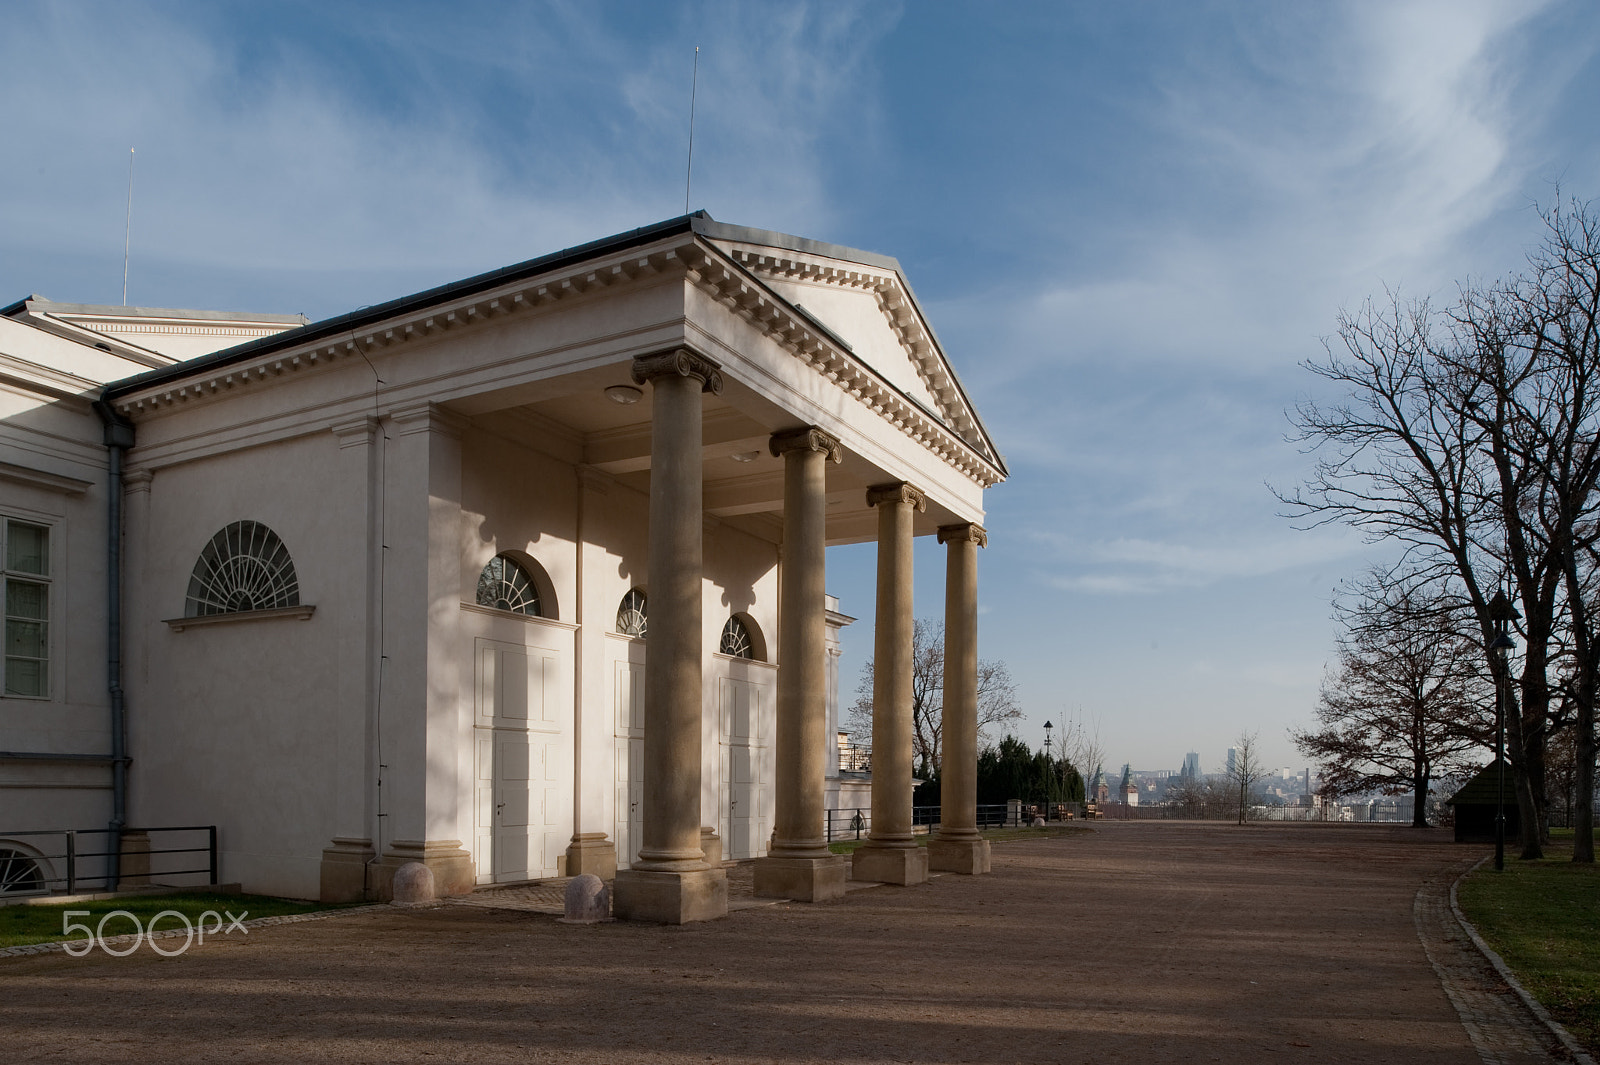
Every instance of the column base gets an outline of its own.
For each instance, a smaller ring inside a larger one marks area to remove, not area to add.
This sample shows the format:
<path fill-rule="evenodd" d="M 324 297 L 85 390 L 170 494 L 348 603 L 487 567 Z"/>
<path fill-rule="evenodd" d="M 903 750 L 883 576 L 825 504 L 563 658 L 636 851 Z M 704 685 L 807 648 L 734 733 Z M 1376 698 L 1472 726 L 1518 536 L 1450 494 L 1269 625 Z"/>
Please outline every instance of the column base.
<path fill-rule="evenodd" d="M 335 837 L 330 847 L 324 848 L 321 861 L 319 901 L 326 903 L 341 903 L 361 901 L 366 898 L 368 863 L 376 853 L 369 838 Z"/>
<path fill-rule="evenodd" d="M 573 877 L 585 874 L 591 874 L 607 881 L 615 877 L 617 870 L 616 845 L 604 832 L 591 833 L 580 833 L 573 836 L 566 851 L 564 875 Z"/>
<path fill-rule="evenodd" d="M 754 867 L 754 891 L 758 897 L 786 898 L 802 902 L 822 902 L 842 897 L 845 893 L 847 871 L 844 857 L 836 855 L 824 858 L 788 858 L 764 857 L 756 859 Z"/>
<path fill-rule="evenodd" d="M 929 869 L 972 875 L 988 874 L 991 870 L 991 849 L 989 840 L 948 840 L 933 839 L 928 846 Z"/>
<path fill-rule="evenodd" d="M 725 873 L 721 868 L 681 871 L 621 870 L 616 875 L 613 886 L 612 913 L 618 919 L 651 922 L 676 925 L 725 917 L 728 911 L 728 891 Z"/>
<path fill-rule="evenodd" d="M 917 846 L 905 847 L 876 846 L 869 842 L 852 854 L 852 879 L 908 886 L 924 883 L 929 879 L 929 857 L 926 849 Z"/>
<path fill-rule="evenodd" d="M 439 840 L 417 841 L 395 840 L 372 868 L 374 896 L 380 901 L 389 901 L 393 898 L 392 883 L 396 869 L 408 862 L 417 861 L 428 867 L 434 875 L 436 897 L 471 893 L 474 886 L 475 868 L 471 854 L 463 848 L 459 840 Z"/>

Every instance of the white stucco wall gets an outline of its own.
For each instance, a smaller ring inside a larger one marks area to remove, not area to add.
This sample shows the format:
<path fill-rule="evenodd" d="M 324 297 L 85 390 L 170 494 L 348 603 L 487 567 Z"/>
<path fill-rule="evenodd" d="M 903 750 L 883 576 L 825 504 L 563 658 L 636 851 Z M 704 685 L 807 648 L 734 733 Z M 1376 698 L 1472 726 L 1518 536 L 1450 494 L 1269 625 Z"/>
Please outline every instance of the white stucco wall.
<path fill-rule="evenodd" d="M 108 353 L 78 345 L 21 323 L 0 317 L 0 519 L 13 518 L 50 527 L 50 569 L 47 697 L 37 698 L 0 695 L 0 751 L 39 754 L 110 755 L 106 658 L 107 456 L 100 422 L 90 405 L 100 383 L 143 368 Z M 104 829 L 111 818 L 110 768 L 106 765 L 29 760 L 0 760 L 0 830 Z M 62 838 L 20 838 L 0 845 L 30 853 L 61 853 Z M 61 861 L 44 861 L 47 875 L 64 876 Z M 85 838 L 84 850 L 101 850 L 98 836 Z"/>
<path fill-rule="evenodd" d="M 338 672 L 338 590 L 342 567 L 360 562 L 346 555 L 331 523 L 337 511 L 336 483 L 310 474 L 334 463 L 338 444 L 330 432 L 244 449 L 160 469 L 152 479 L 143 527 L 129 528 L 126 564 L 138 572 L 138 593 L 130 598 L 128 615 L 130 747 L 132 756 L 130 820 L 145 825 L 218 824 L 222 880 L 245 882 L 254 892 L 315 897 L 321 850 L 334 833 Z M 290 553 L 300 582 L 300 603 L 319 608 L 308 620 L 277 618 L 172 630 L 164 620 L 183 617 L 187 584 L 200 551 L 216 532 L 243 518 L 261 522 L 278 534 Z"/>

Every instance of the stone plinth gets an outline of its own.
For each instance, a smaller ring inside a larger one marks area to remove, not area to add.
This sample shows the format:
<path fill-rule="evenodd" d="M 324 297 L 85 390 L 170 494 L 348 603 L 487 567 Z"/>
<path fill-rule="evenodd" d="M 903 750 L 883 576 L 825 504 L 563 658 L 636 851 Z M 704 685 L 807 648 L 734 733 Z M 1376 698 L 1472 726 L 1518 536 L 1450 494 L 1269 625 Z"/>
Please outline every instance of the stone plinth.
<path fill-rule="evenodd" d="M 325 903 L 340 903 L 362 901 L 367 895 L 367 866 L 376 854 L 370 839 L 335 837 L 331 845 L 322 851 L 319 900 Z"/>
<path fill-rule="evenodd" d="M 820 902 L 842 897 L 845 893 L 847 870 L 844 857 L 836 855 L 825 858 L 795 858 L 765 857 L 757 859 L 754 865 L 754 889 L 757 896 L 771 898 L 786 898 L 803 902 Z"/>
<path fill-rule="evenodd" d="M 617 871 L 616 845 L 602 832 L 577 834 L 573 837 L 566 851 L 565 873 L 570 876 L 593 875 L 603 880 L 613 879 Z"/>
<path fill-rule="evenodd" d="M 728 890 L 725 872 L 720 868 L 681 871 L 623 870 L 616 873 L 613 913 L 619 919 L 671 924 L 682 924 L 725 917 L 728 911 Z"/>
<path fill-rule="evenodd" d="M 434 877 L 436 893 L 438 897 L 471 893 L 474 885 L 474 865 L 470 853 L 464 850 L 459 840 L 439 840 L 419 841 L 395 840 L 389 847 L 380 861 L 374 863 L 372 870 L 374 895 L 380 900 L 387 901 L 393 898 L 393 879 L 398 868 L 411 861 L 417 861 L 428 867 Z"/>
<path fill-rule="evenodd" d="M 986 840 L 944 840 L 934 839 L 927 848 L 929 869 L 966 875 L 988 874 L 991 870 L 990 842 Z"/>
<path fill-rule="evenodd" d="M 856 850 L 852 856 L 852 875 L 855 880 L 910 886 L 927 882 L 929 873 L 929 858 L 927 850 L 914 845 L 909 847 L 891 847 L 875 846 L 870 843 Z"/>

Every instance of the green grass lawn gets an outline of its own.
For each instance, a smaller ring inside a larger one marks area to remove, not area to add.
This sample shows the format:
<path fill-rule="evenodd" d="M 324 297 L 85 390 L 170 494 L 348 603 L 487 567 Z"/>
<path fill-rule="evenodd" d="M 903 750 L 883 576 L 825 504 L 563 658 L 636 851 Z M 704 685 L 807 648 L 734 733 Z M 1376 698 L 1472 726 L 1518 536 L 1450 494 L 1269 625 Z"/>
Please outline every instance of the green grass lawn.
<path fill-rule="evenodd" d="M 1042 838 L 1071 835 L 1092 831 L 1090 827 L 1058 824 L 1041 828 L 1025 827 L 988 829 L 981 832 L 982 837 L 993 842 L 1003 842 L 1012 840 Z M 854 839 L 830 843 L 831 852 L 838 854 L 849 854 L 867 842 L 864 834 L 861 840 Z M 926 847 L 930 838 L 927 834 L 921 834 L 916 837 L 919 846 Z"/>
<path fill-rule="evenodd" d="M 22 945 L 85 938 L 81 930 L 65 936 L 62 931 L 65 911 L 75 911 L 71 921 L 97 929 L 104 915 L 120 909 L 134 914 L 142 926 L 148 926 L 150 918 L 165 910 L 176 910 L 195 923 L 207 910 L 222 915 L 226 911 L 241 920 L 309 912 L 330 908 L 317 903 L 253 895 L 200 893 L 171 893 L 62 904 L 14 905 L 0 907 L 0 948 Z M 106 921 L 103 932 L 106 937 L 133 933 L 136 929 L 128 918 L 119 916 Z M 158 922 L 158 931 L 181 930 L 184 923 L 169 915 Z M 208 935 L 215 920 L 208 917 L 206 925 Z M 222 916 L 222 929 L 229 927 L 228 917 Z M 78 911 L 89 911 L 87 918 Z"/>
<path fill-rule="evenodd" d="M 1464 914 L 1534 997 L 1592 1053 L 1600 1049 L 1600 866 L 1571 864 L 1572 831 L 1555 829 L 1544 860 L 1525 862 L 1508 855 L 1504 873 L 1497 873 L 1487 864 L 1462 881 L 1457 898 Z"/>

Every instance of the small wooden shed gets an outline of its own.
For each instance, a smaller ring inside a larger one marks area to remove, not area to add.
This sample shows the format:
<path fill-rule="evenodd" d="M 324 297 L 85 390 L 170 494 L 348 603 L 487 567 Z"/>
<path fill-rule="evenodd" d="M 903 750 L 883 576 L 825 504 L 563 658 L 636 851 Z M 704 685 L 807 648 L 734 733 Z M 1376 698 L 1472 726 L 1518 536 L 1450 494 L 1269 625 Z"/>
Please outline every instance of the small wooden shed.
<path fill-rule="evenodd" d="M 1497 803 L 1497 791 L 1500 781 L 1500 764 L 1497 760 L 1467 781 L 1446 803 L 1454 808 L 1455 842 L 1493 842 L 1495 837 L 1495 822 Z M 1506 839 L 1516 839 L 1520 832 L 1520 817 L 1516 799 L 1513 771 L 1508 763 L 1505 770 L 1503 797 Z"/>

